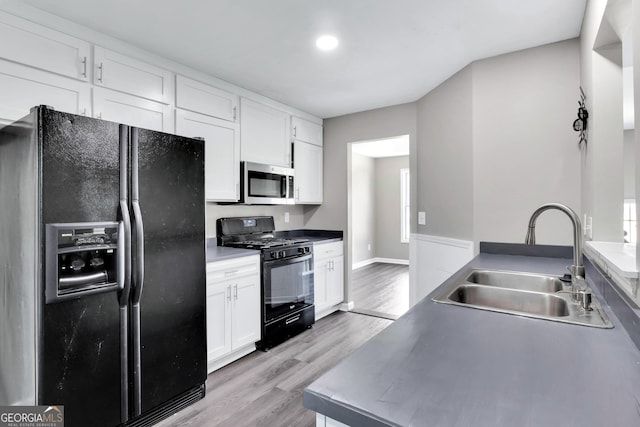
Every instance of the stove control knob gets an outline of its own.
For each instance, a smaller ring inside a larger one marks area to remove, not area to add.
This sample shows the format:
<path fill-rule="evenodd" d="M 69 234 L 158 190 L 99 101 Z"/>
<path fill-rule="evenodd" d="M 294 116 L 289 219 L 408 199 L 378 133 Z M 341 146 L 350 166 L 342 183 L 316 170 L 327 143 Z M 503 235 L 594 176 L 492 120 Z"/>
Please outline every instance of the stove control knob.
<path fill-rule="evenodd" d="M 286 251 L 282 250 L 284 251 L 280 251 L 279 254 L 278 252 L 279 258 L 282 258 L 286 257 Z"/>
<path fill-rule="evenodd" d="M 298 247 L 298 252 L 299 254 L 303 254 L 305 253 L 305 249 L 304 247 L 300 247 L 299 249 Z"/>
<path fill-rule="evenodd" d="M 270 258 L 274 259 L 278 257 L 277 251 L 276 253 L 275 251 L 270 253 Z"/>
<path fill-rule="evenodd" d="M 306 247 L 304 248 L 305 252 L 305 253 L 309 253 L 310 251 L 310 247 Z"/>

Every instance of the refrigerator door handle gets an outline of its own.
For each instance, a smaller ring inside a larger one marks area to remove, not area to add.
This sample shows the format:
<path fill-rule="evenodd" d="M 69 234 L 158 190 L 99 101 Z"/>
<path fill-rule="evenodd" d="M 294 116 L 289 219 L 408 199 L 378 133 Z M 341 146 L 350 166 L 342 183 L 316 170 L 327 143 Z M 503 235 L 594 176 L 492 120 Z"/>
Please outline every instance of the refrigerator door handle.
<path fill-rule="evenodd" d="M 138 128 L 131 128 L 131 151 L 132 155 L 131 168 L 131 200 L 133 213 L 133 217 L 136 237 L 136 262 L 134 276 L 134 285 L 132 303 L 136 304 L 140 302 L 142 292 L 144 284 L 144 230 L 141 210 L 139 200 L 139 177 Z"/>
<path fill-rule="evenodd" d="M 129 304 L 131 285 L 132 254 L 131 237 L 131 221 L 128 206 L 128 137 L 129 127 L 121 124 L 119 129 L 120 135 L 120 187 L 119 191 L 120 199 L 119 203 L 121 218 L 119 232 L 118 247 L 124 246 L 118 259 L 118 276 L 122 275 L 121 290 L 119 296 L 120 338 L 121 414 L 121 422 L 125 423 L 129 418 L 129 319 Z"/>
<path fill-rule="evenodd" d="M 133 290 L 131 310 L 131 326 L 133 350 L 133 415 L 138 417 L 142 412 L 142 387 L 141 383 L 142 379 L 141 370 L 141 324 L 140 302 L 144 284 L 144 234 L 142 216 L 139 201 L 139 130 L 134 127 L 130 130 L 131 154 L 131 201 L 135 231 L 136 245 L 135 268 L 133 276 Z"/>

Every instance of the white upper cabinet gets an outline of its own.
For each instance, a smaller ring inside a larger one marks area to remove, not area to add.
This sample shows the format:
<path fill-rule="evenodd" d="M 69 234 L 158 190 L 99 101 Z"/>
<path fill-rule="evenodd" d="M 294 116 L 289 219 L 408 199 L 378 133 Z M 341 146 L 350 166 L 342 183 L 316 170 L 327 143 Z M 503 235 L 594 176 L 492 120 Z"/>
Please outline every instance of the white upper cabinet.
<path fill-rule="evenodd" d="M 168 106 L 160 103 L 144 99 L 123 93 L 100 88 L 93 88 L 93 117 L 147 129 L 174 133 L 174 125 L 170 111 Z"/>
<path fill-rule="evenodd" d="M 190 79 L 179 75 L 176 75 L 176 107 L 228 121 L 233 122 L 237 122 L 237 117 L 239 100 L 239 96 Z"/>
<path fill-rule="evenodd" d="M 294 116 L 291 116 L 291 136 L 294 141 L 300 141 L 312 144 L 318 146 L 323 146 L 323 129 L 322 125 Z"/>
<path fill-rule="evenodd" d="M 294 163 L 295 175 L 294 179 L 295 189 L 295 200 L 296 204 L 321 204 L 323 200 L 323 148 L 318 146 L 303 142 L 294 141 Z"/>
<path fill-rule="evenodd" d="M 0 57 L 6 59 L 68 77 L 81 80 L 87 80 L 89 61 L 90 44 L 81 40 L 5 13 L 0 11 Z"/>
<path fill-rule="evenodd" d="M 241 98 L 241 117 L 240 121 L 241 135 L 241 160 L 278 166 L 291 167 L 291 145 L 289 135 L 289 114 L 285 112 L 245 98 Z"/>
<path fill-rule="evenodd" d="M 100 47 L 94 46 L 94 57 L 93 84 L 116 90 L 140 97 L 166 104 L 173 103 L 174 86 L 173 81 L 173 74 L 169 71 L 124 55 Z"/>
<path fill-rule="evenodd" d="M 192 137 L 201 137 L 205 139 L 205 198 L 209 201 L 223 201 L 234 202 L 239 200 L 239 156 L 240 152 L 239 135 L 237 124 L 184 110 L 176 109 L 176 133 L 183 136 Z"/>
<path fill-rule="evenodd" d="M 0 116 L 0 123 L 6 124 L 26 116 L 32 107 L 39 105 L 47 105 L 52 107 L 56 110 L 75 114 L 90 115 L 90 89 L 86 83 L 17 64 L 0 60 Z"/>

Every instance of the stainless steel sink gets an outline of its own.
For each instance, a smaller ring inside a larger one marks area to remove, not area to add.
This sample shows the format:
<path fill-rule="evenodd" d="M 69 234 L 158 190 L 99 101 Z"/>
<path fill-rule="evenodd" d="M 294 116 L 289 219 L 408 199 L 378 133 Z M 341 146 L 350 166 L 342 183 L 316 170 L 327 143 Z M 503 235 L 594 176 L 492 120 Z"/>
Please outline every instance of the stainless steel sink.
<path fill-rule="evenodd" d="M 597 300 L 593 299 L 590 310 L 584 310 L 572 297 L 570 284 L 565 284 L 554 276 L 529 273 L 480 269 L 471 269 L 462 276 L 462 280 L 453 282 L 444 288 L 432 300 L 438 303 L 450 304 L 459 306 L 560 322 L 576 324 L 601 328 L 609 328 L 613 327 Z"/>
<path fill-rule="evenodd" d="M 510 289 L 469 284 L 471 285 L 461 285 L 455 288 L 453 292 L 449 295 L 449 300 L 463 304 L 484 307 L 498 311 L 525 313 L 539 316 L 556 317 L 565 317 L 571 315 L 566 301 L 562 298 L 552 294 L 538 293 L 534 292 L 520 291 Z"/>
<path fill-rule="evenodd" d="M 491 270 L 473 270 L 466 278 L 467 282 L 491 286 L 532 291 L 537 292 L 554 293 L 563 290 L 565 286 L 561 280 L 557 277 L 536 274 Z"/>

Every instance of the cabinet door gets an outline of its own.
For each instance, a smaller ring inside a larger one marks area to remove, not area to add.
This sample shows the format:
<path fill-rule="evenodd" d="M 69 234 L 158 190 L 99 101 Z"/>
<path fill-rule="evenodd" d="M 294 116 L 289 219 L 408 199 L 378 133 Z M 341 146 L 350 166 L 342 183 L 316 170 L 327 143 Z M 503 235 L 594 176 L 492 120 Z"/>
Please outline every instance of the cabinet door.
<path fill-rule="evenodd" d="M 323 145 L 323 126 L 298 117 L 292 116 L 291 125 L 291 131 L 292 139 L 296 141 L 300 141 L 319 146 Z"/>
<path fill-rule="evenodd" d="M 86 115 L 90 114 L 90 92 L 87 84 L 79 81 L 70 79 L 25 66 L 0 60 L 0 93 L 2 93 L 2 100 L 0 104 L 0 124 L 6 124 L 26 116 L 32 107 L 39 105 L 48 105 L 59 111 Z"/>
<path fill-rule="evenodd" d="M 240 122 L 241 132 L 241 160 L 277 166 L 290 167 L 291 161 L 291 146 L 289 136 L 289 114 L 271 107 L 243 98 L 241 98 L 241 118 Z"/>
<path fill-rule="evenodd" d="M 94 84 L 158 102 L 166 104 L 172 103 L 174 90 L 172 73 L 166 70 L 124 55 L 100 47 L 94 46 Z"/>
<path fill-rule="evenodd" d="M 232 291 L 231 286 L 227 283 L 220 283 L 212 285 L 208 284 L 207 289 L 206 314 L 207 322 L 207 360 L 210 362 L 231 352 L 231 319 Z"/>
<path fill-rule="evenodd" d="M 254 343 L 260 340 L 261 334 L 261 325 L 260 278 L 258 274 L 237 279 L 232 287 L 233 293 L 233 302 L 234 306 L 232 316 L 232 348 L 236 349 L 248 344 Z"/>
<path fill-rule="evenodd" d="M 294 153 L 295 185 L 296 191 L 295 195 L 297 204 L 321 204 L 323 199 L 323 148 L 310 144 L 296 141 L 294 144 Z"/>
<path fill-rule="evenodd" d="M 316 307 L 316 311 L 322 310 L 327 304 L 327 284 L 329 269 L 329 264 L 328 260 L 314 260 L 315 263 L 314 268 L 314 303 Z"/>
<path fill-rule="evenodd" d="M 87 71 L 90 47 L 89 43 L 5 13 L 0 11 L 0 41 L 0 57 L 12 61 L 41 69 L 68 77 L 87 81 Z"/>
<path fill-rule="evenodd" d="M 239 101 L 239 97 L 233 94 L 199 82 L 177 75 L 176 78 L 176 107 L 228 121 L 232 122 L 236 122 L 237 118 L 237 109 Z"/>
<path fill-rule="evenodd" d="M 327 301 L 329 305 L 334 305 L 343 302 L 344 298 L 344 267 L 343 256 L 333 258 L 330 262 L 330 273 L 329 278 L 327 281 Z"/>
<path fill-rule="evenodd" d="M 157 102 L 151 101 L 130 95 L 100 88 L 93 88 L 93 116 L 100 119 L 107 120 L 147 129 L 173 133 L 174 126 L 171 117 L 168 106 Z"/>
<path fill-rule="evenodd" d="M 188 137 L 201 137 L 205 139 L 205 196 L 208 201 L 227 201 L 234 202 L 239 200 L 239 154 L 240 150 L 239 135 L 236 124 L 195 113 L 176 109 L 176 133 Z"/>

